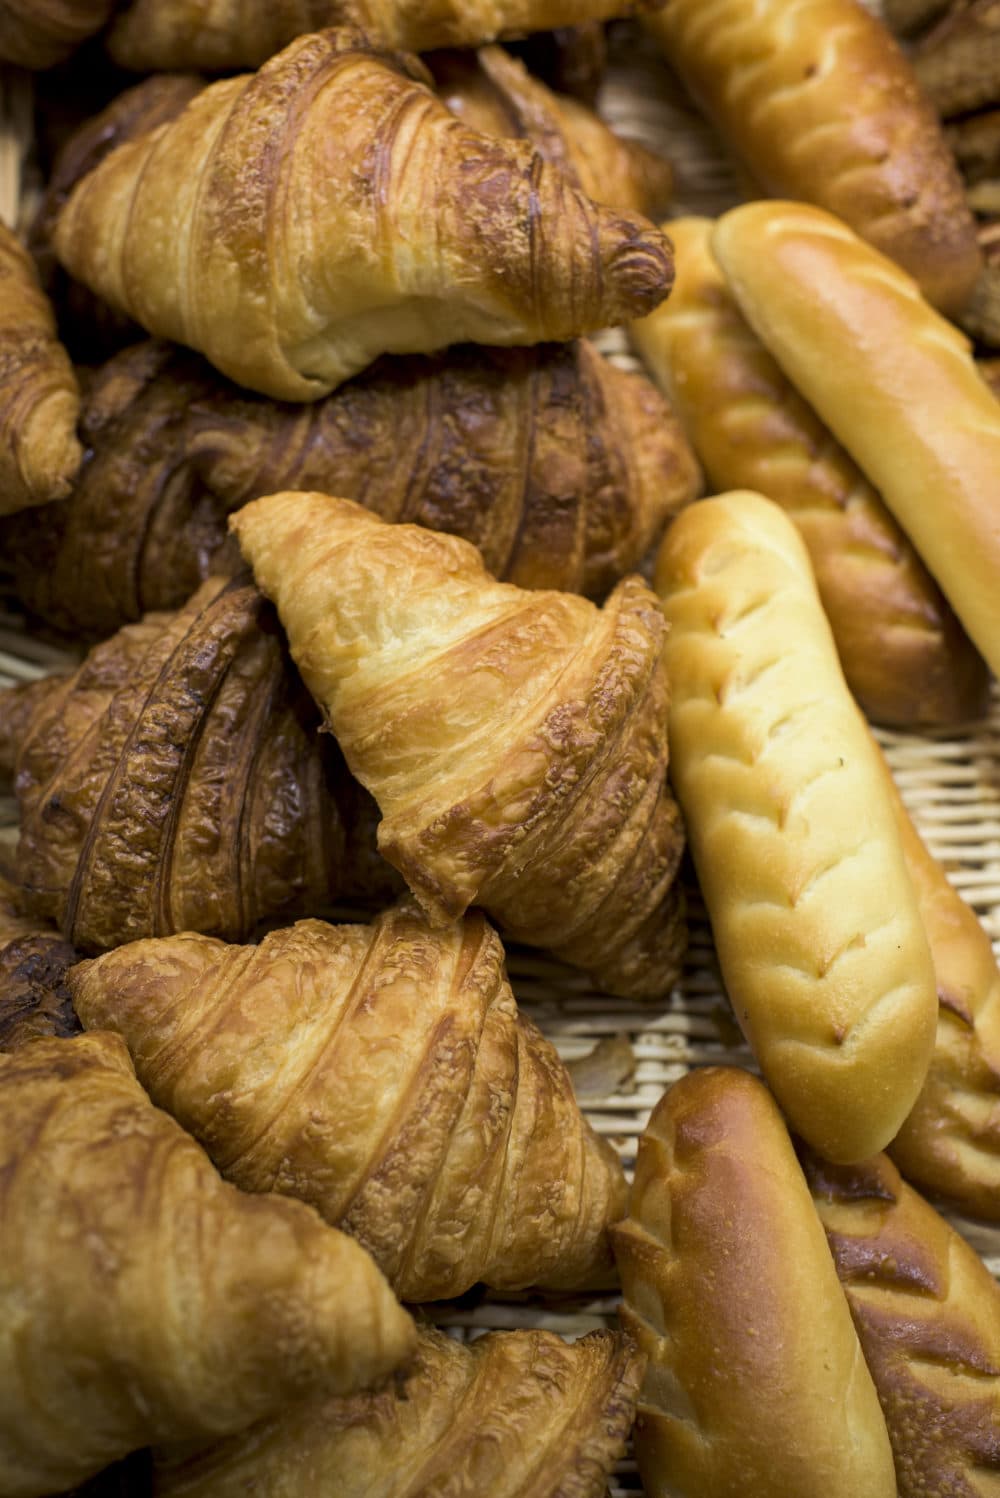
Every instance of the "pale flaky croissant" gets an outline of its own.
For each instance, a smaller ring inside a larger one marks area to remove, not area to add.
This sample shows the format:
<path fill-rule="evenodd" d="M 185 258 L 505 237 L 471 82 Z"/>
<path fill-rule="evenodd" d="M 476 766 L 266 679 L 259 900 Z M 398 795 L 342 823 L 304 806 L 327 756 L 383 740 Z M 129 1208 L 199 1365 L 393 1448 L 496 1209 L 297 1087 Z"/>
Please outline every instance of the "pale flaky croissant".
<path fill-rule="evenodd" d="M 17 1050 L 21 1045 L 42 1036 L 68 1036 L 79 1033 L 82 1028 L 75 1014 L 66 980 L 68 970 L 78 959 L 77 952 L 47 924 L 25 913 L 22 900 L 16 887 L 0 876 L 0 1052 Z"/>
<path fill-rule="evenodd" d="M 457 538 L 410 526 L 388 526 L 352 502 L 320 494 L 283 493 L 253 502 L 230 520 L 262 589 L 275 601 L 298 667 L 335 733 L 352 771 L 373 794 L 383 815 L 377 842 L 434 920 L 451 920 L 478 903 L 511 938 L 546 947 L 591 972 L 608 991 L 635 996 L 663 994 L 677 975 L 683 943 L 682 903 L 675 881 L 683 843 L 679 813 L 666 785 L 668 686 L 663 664 L 664 619 L 653 593 L 634 575 L 619 584 L 601 610 L 573 594 L 522 590 L 490 579 L 475 548 Z"/>
<path fill-rule="evenodd" d="M 43 69 L 53 66 L 66 58 L 107 22 L 114 6 L 114 0 L 0 0 L 0 61 L 32 69 Z"/>
<path fill-rule="evenodd" d="M 75 431 L 80 405 L 79 387 L 67 354 L 58 340 L 52 307 L 40 286 L 32 261 L 14 234 L 0 222 L 0 516 L 65 497 L 84 456 Z"/>
<path fill-rule="evenodd" d="M 495 1498 L 603 1498 L 613 1464 L 622 1451 L 634 1413 L 642 1362 L 630 1341 L 619 1332 L 595 1332 L 571 1344 L 546 1331 L 495 1332 L 464 1345 L 431 1328 L 421 1328 L 416 1358 L 398 1390 L 341 1400 L 312 1401 L 197 1456 L 164 1457 L 155 1472 L 154 1498 L 236 1498 L 251 1491 L 260 1498 L 433 1498 L 447 1494 Z"/>
<path fill-rule="evenodd" d="M 279 6 L 264 0 L 127 0 L 110 35 L 109 48 L 118 63 L 137 70 L 185 68 L 228 69 L 257 66 L 300 34 L 326 26 L 357 25 L 387 45 L 420 52 L 435 48 L 476 46 L 504 35 L 519 35 L 630 14 L 640 9 L 656 8 L 663 0 L 284 0 Z"/>
<path fill-rule="evenodd" d="M 52 679 L 47 693 L 32 689 L 31 711 L 18 748 L 16 788 L 22 814 L 16 873 L 31 910 L 55 922 L 65 938 L 85 952 L 180 929 L 199 929 L 240 939 L 265 920 L 287 919 L 325 906 L 342 894 L 385 892 L 394 877 L 373 852 L 374 807 L 347 774 L 333 746 L 318 737 L 316 715 L 287 661 L 275 620 L 254 588 L 245 582 L 210 579 L 185 608 L 172 615 L 150 615 L 93 650 L 73 675 Z M 18 688 L 0 695 L 0 714 L 17 711 Z"/>
<path fill-rule="evenodd" d="M 413 1350 L 415 1330 L 371 1260 L 354 1241 L 326 1225 L 304 1204 L 269 1195 L 252 1197 L 221 1181 L 202 1150 L 171 1118 L 153 1107 L 137 1082 L 124 1043 L 115 1035 L 97 1033 L 66 1040 L 40 1039 L 0 1059 L 0 1482 L 5 1498 L 33 1498 L 59 1491 L 134 1449 L 155 1442 L 216 1438 L 239 1430 L 313 1391 L 350 1394 L 386 1376 Z"/>
<path fill-rule="evenodd" d="M 502 943 L 480 915 L 435 931 L 411 901 L 365 926 L 305 922 L 268 934 L 256 949 L 189 934 L 127 945 L 74 969 L 71 981 L 76 1008 L 86 1027 L 119 1031 L 151 1096 L 198 1138 L 225 1177 L 248 1191 L 274 1190 L 299 1197 L 364 1244 L 404 1301 L 454 1298 L 481 1280 L 504 1291 L 537 1284 L 560 1289 L 594 1288 L 613 1279 L 607 1228 L 625 1212 L 625 1179 L 613 1150 L 593 1133 L 576 1104 L 569 1075 L 549 1043 L 517 1010 L 506 976 Z"/>
<path fill-rule="evenodd" d="M 563 340 L 650 310 L 668 293 L 673 273 L 669 241 L 645 220 L 595 205 L 525 144 L 481 136 L 458 121 L 425 85 L 428 76 L 414 59 L 377 50 L 359 31 L 348 28 L 302 37 L 254 74 L 207 87 L 174 121 L 116 150 L 78 185 L 62 214 L 54 236 L 57 253 L 69 272 L 152 332 L 194 346 L 236 381 L 279 399 L 316 400 L 384 353 L 427 352 L 461 341 L 507 345 Z"/>

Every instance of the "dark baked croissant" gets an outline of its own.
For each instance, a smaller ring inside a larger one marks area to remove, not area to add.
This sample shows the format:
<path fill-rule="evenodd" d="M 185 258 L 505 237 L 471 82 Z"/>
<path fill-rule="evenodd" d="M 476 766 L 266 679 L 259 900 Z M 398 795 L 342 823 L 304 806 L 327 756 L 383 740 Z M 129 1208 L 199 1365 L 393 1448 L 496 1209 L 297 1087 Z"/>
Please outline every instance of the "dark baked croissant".
<path fill-rule="evenodd" d="M 193 933 L 127 945 L 74 969 L 71 982 L 76 1008 L 87 1028 L 119 1031 L 151 1096 L 200 1140 L 223 1175 L 247 1191 L 276 1191 L 300 1197 L 364 1244 L 404 1301 L 451 1299 L 481 1280 L 504 1291 L 537 1284 L 560 1289 L 594 1288 L 614 1281 L 607 1227 L 625 1213 L 625 1180 L 615 1153 L 589 1129 L 576 1103 L 569 1075 L 548 1041 L 516 1011 L 499 938 L 479 915 L 436 932 L 409 901 L 367 926 L 305 922 L 268 934 L 257 948 L 234 947 Z"/>
<path fill-rule="evenodd" d="M 114 5 L 114 0 L 0 0 L 0 61 L 31 69 L 48 68 L 63 60 L 107 22 Z"/>
<path fill-rule="evenodd" d="M 630 1341 L 619 1332 L 595 1332 L 570 1344 L 545 1331 L 495 1332 L 464 1345 L 430 1328 L 422 1328 L 415 1362 L 397 1392 L 311 1402 L 195 1457 L 164 1458 L 154 1482 L 154 1498 L 236 1498 L 249 1492 L 264 1498 L 299 1495 L 303 1498 L 429 1498 L 443 1494 L 496 1498 L 603 1498 L 612 1466 L 622 1451 L 633 1416 L 642 1363 Z"/>
<path fill-rule="evenodd" d="M 301 1203 L 274 1196 L 248 1196 L 221 1181 L 202 1150 L 175 1122 L 153 1107 L 137 1082 L 124 1044 L 118 1036 L 97 1033 L 66 1040 L 44 1038 L 0 1059 L 0 1470 L 4 1498 L 33 1498 L 59 1491 L 138 1447 L 157 1442 L 218 1439 L 314 1392 L 352 1393 L 383 1378 L 413 1350 L 415 1329 L 366 1253 Z"/>
<path fill-rule="evenodd" d="M 253 75 L 224 80 L 202 91 L 174 121 L 117 149 L 76 187 L 60 218 L 54 240 L 61 262 L 74 275 L 150 331 L 197 348 L 230 378 L 278 399 L 312 400 L 327 393 L 383 353 L 426 352 L 466 340 L 500 346 L 564 340 L 650 310 L 669 292 L 672 270 L 669 241 L 645 220 L 596 206 L 526 146 L 470 132 L 425 86 L 426 73 L 414 59 L 379 51 L 351 28 L 302 37 Z"/>
<path fill-rule="evenodd" d="M 0 222 L 0 516 L 65 497 L 84 456 L 75 432 L 80 403 L 79 390 L 71 363 L 58 338 L 51 305 L 41 289 L 30 257 L 11 231 Z"/>
<path fill-rule="evenodd" d="M 275 602 L 303 677 L 334 730 L 350 767 L 380 803 L 379 849 L 400 870 L 432 919 L 452 920 L 477 903 L 514 939 L 545 947 L 591 972 L 606 990 L 631 996 L 663 994 L 677 975 L 684 942 L 681 900 L 675 882 L 683 841 L 679 812 L 666 786 L 668 686 L 663 664 L 664 618 L 653 593 L 634 575 L 620 583 L 601 610 L 573 594 L 526 591 L 490 580 L 475 549 L 460 539 L 411 526 L 389 526 L 349 501 L 318 494 L 286 493 L 259 499 L 230 520 L 261 587 Z"/>
<path fill-rule="evenodd" d="M 25 913 L 16 887 L 0 877 L 0 1052 L 15 1050 L 27 1042 L 42 1036 L 68 1036 L 79 1033 L 82 1028 L 75 1014 L 66 980 L 67 970 L 79 959 L 74 949 L 45 924 Z"/>
<path fill-rule="evenodd" d="M 346 892 L 375 894 L 391 889 L 393 877 L 372 851 L 374 807 L 347 775 L 334 749 L 316 736 L 316 715 L 291 670 L 272 616 L 255 589 L 245 582 L 210 579 L 183 609 L 172 615 L 150 615 L 93 650 L 73 676 L 52 680 L 49 694 L 37 700 L 19 749 L 16 788 L 22 811 L 17 872 L 31 910 L 56 922 L 64 936 L 82 951 L 99 950 L 141 936 L 198 928 L 239 939 L 265 920 L 287 919 L 325 906 Z M 0 718 L 6 710 L 21 689 L 0 696 Z"/>
<path fill-rule="evenodd" d="M 191 67 L 228 70 L 259 65 L 298 35 L 327 26 L 357 25 L 390 46 L 418 52 L 444 47 L 476 46 L 504 35 L 516 35 L 634 13 L 637 9 L 657 7 L 663 0 L 415 0 L 284 0 L 279 6 L 264 0 L 127 0 L 110 35 L 109 48 L 118 63 L 140 71 Z"/>

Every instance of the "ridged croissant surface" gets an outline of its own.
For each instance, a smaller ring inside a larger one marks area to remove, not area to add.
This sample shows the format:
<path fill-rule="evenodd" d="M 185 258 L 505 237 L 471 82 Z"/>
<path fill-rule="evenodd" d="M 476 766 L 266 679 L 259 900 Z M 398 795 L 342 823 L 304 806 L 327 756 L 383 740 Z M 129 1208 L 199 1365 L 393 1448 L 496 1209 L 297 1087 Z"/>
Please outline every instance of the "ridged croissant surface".
<path fill-rule="evenodd" d="M 390 527 L 349 501 L 318 494 L 285 493 L 264 498 L 242 509 L 231 521 L 260 586 L 275 601 L 297 665 L 337 736 L 351 770 L 374 795 L 382 814 L 377 843 L 436 921 L 452 920 L 477 903 L 514 939 L 545 947 L 591 972 L 606 990 L 630 996 L 663 994 L 677 975 L 683 944 L 682 904 L 674 881 L 683 845 L 679 812 L 666 786 L 668 686 L 663 663 L 664 617 L 652 593 L 636 576 L 620 582 L 602 609 L 571 594 L 526 591 L 490 580 L 475 549 L 457 538 L 408 526 Z"/>
<path fill-rule="evenodd" d="M 135 1078 L 124 1044 L 113 1034 L 93 1034 L 69 1040 L 40 1039 L 12 1055 L 0 1055 L 0 1475 L 4 1498 L 34 1498 L 59 1491 L 147 1443 L 216 1438 L 236 1431 L 313 1392 L 352 1393 L 382 1379 L 413 1350 L 414 1329 L 366 1253 L 302 1204 L 271 1196 L 249 1197 L 221 1181 L 200 1147 L 149 1101 Z"/>
<path fill-rule="evenodd" d="M 558 1289 L 591 1288 L 614 1280 L 607 1230 L 625 1211 L 625 1181 L 615 1153 L 593 1133 L 576 1104 L 569 1076 L 548 1041 L 517 1010 L 504 970 L 503 945 L 480 915 L 435 932 L 413 906 L 390 910 L 369 927 L 308 921 L 268 934 L 257 948 L 236 947 L 193 934 L 130 944 L 75 969 L 71 981 L 76 1007 L 87 1028 L 114 1029 L 124 1037 L 149 1095 L 200 1140 L 224 1176 L 248 1191 L 275 1191 L 298 1196 L 364 1244 L 404 1301 L 425 1301 L 459 1296 L 479 1280 L 504 1290 L 539 1284 Z"/>
<path fill-rule="evenodd" d="M 25 914 L 17 889 L 0 876 L 0 1052 L 16 1050 L 22 1045 L 41 1036 L 68 1036 L 78 1033 L 82 1028 L 74 1012 L 66 979 L 67 970 L 78 960 L 74 949 L 44 923 Z"/>
<path fill-rule="evenodd" d="M 113 8 L 114 0 L 0 0 L 0 61 L 31 69 L 46 69 L 63 60 L 105 24 Z"/>
<path fill-rule="evenodd" d="M 175 120 L 114 152 L 78 185 L 59 220 L 55 250 L 69 272 L 154 333 L 197 348 L 234 380 L 279 399 L 314 400 L 366 367 L 381 353 L 429 352 L 463 340 L 500 346 L 562 340 L 650 311 L 668 293 L 673 273 L 669 241 L 645 220 L 596 206 L 527 146 L 470 132 L 427 88 L 419 63 L 372 47 L 362 33 L 349 28 L 302 37 L 253 75 L 225 80 L 204 90 Z"/>
<path fill-rule="evenodd" d="M 313 1401 L 194 1458 L 165 1459 L 154 1481 L 154 1498 L 234 1498 L 251 1492 L 263 1498 L 443 1498 L 601 1498 L 632 1421 L 643 1362 L 621 1332 L 595 1332 L 571 1344 L 545 1331 L 495 1332 L 464 1345 L 428 1327 L 421 1330 L 417 1356 L 400 1390 L 342 1400 Z"/>
<path fill-rule="evenodd" d="M 93 650 L 72 677 L 53 679 L 49 692 L 34 698 L 19 749 L 16 787 L 22 815 L 17 872 L 32 910 L 56 922 L 64 937 L 83 951 L 100 950 L 137 937 L 198 928 L 239 939 L 265 920 L 285 919 L 325 906 L 339 895 L 384 892 L 393 878 L 371 851 L 373 808 L 316 734 L 315 714 L 291 671 L 272 616 L 255 589 L 245 582 L 210 579 L 185 608 L 172 615 L 150 615 Z M 20 688 L 0 696 L 0 716 L 17 710 Z"/>
<path fill-rule="evenodd" d="M 113 56 L 124 66 L 141 71 L 190 67 L 224 70 L 257 66 L 300 34 L 328 26 L 357 25 L 389 46 L 420 52 L 436 48 L 474 46 L 505 36 L 541 31 L 634 13 L 638 9 L 655 8 L 663 0 L 284 0 L 280 5 L 264 0 L 130 0 L 116 22 L 108 42 Z"/>
<path fill-rule="evenodd" d="M 31 259 L 12 232 L 0 222 L 0 516 L 65 497 L 84 456 L 75 432 L 80 402 L 78 386 L 70 361 L 58 338 L 52 307 L 41 289 Z"/>

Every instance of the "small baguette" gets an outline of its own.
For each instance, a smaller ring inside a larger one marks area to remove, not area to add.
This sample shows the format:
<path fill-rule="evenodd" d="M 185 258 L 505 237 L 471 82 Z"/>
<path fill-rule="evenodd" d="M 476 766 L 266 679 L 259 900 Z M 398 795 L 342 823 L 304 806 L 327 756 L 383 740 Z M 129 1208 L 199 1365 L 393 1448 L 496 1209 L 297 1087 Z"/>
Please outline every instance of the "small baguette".
<path fill-rule="evenodd" d="M 835 1169 L 804 1154 L 806 1172 L 886 1420 L 894 1452 L 899 1498 L 983 1498 L 997 1491 L 1000 1480 L 1000 1289 L 976 1253 L 917 1193 L 905 1185 L 885 1155 L 855 1167 Z"/>
<path fill-rule="evenodd" d="M 742 206 L 721 217 L 713 236 L 713 249 L 745 316 L 784 370 L 867 475 L 910 538 L 994 673 L 1000 672 L 1000 407 L 978 372 L 966 338 L 924 302 L 912 280 L 829 214 L 803 204 L 758 202 Z"/>
<path fill-rule="evenodd" d="M 925 1079 L 934 1041 L 937 1007 L 933 967 L 875 747 L 845 684 L 802 541 L 782 510 L 757 494 L 734 493 L 694 504 L 670 527 L 657 559 L 655 582 L 670 623 L 665 655 L 672 691 L 669 727 L 673 775 L 726 984 L 739 1021 L 779 1102 L 795 1130 L 831 1160 L 865 1159 L 889 1143 L 913 1106 Z"/>
<path fill-rule="evenodd" d="M 687 1074 L 658 1104 L 640 1143 L 630 1218 L 612 1231 L 626 1301 L 620 1317 L 649 1360 L 635 1433 L 635 1448 L 645 1491 L 652 1498 L 895 1498 L 893 1462 L 883 1418 L 815 1211 L 778 1109 L 763 1086 L 742 1070 L 713 1068 Z"/>
<path fill-rule="evenodd" d="M 709 246 L 714 220 L 682 217 L 666 225 L 675 247 L 677 277 L 671 297 L 654 313 L 630 326 L 631 341 L 677 412 L 716 492 L 749 487 L 774 500 L 788 513 L 805 542 L 849 686 L 873 721 L 910 727 L 961 722 L 985 710 L 989 673 L 937 586 L 874 489 L 789 381 L 741 315 Z"/>

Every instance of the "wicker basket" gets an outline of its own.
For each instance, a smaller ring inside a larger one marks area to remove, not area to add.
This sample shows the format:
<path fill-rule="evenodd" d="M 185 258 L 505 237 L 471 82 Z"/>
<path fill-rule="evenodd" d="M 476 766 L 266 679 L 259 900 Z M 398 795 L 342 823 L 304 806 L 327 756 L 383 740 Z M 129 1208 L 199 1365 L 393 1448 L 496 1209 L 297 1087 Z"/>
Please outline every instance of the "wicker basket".
<path fill-rule="evenodd" d="M 754 1065 L 729 1011 L 697 891 L 690 890 L 691 942 L 681 982 L 664 1001 L 637 1006 L 600 994 L 581 975 L 536 952 L 511 950 L 509 966 L 515 992 L 567 1060 L 577 1059 L 609 1036 L 627 1035 L 634 1055 L 635 1073 L 611 1095 L 581 1098 L 593 1126 L 616 1145 L 627 1168 L 633 1164 L 638 1137 L 663 1090 L 689 1069 L 706 1064 Z M 961 729 L 929 735 L 877 733 L 915 823 L 959 891 L 975 909 L 1000 952 L 1000 693 L 995 690 L 989 718 Z M 611 64 L 599 107 L 616 129 L 671 157 L 676 169 L 678 213 L 718 213 L 741 198 L 738 175 L 662 64 L 628 27 L 613 42 Z M 437 1322 L 459 1335 L 495 1328 L 546 1327 L 571 1336 L 614 1323 L 616 1299 L 557 1301 L 525 1296 L 502 1301 L 473 1293 L 451 1306 L 435 1308 Z M 31 157 L 31 83 L 22 75 L 0 77 L 0 215 L 14 223 L 36 184 L 25 168 Z M 67 654 L 26 634 L 15 603 L 0 596 L 0 685 L 33 679 L 67 663 Z M 1000 1231 L 952 1219 L 986 1258 L 993 1273 L 1000 1276 Z M 641 1491 L 633 1461 L 618 1466 L 610 1492 L 616 1495 Z M 617 362 L 634 365 L 620 333 L 604 338 L 603 350 Z M 0 823 L 9 837 L 16 814 L 12 800 L 0 801 Z"/>

